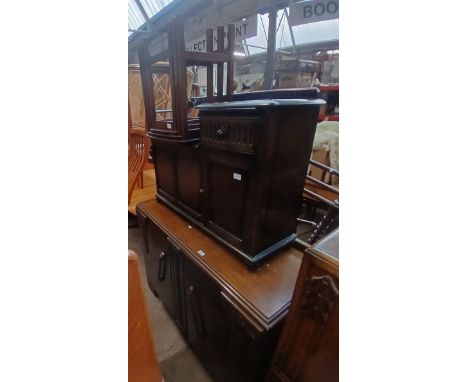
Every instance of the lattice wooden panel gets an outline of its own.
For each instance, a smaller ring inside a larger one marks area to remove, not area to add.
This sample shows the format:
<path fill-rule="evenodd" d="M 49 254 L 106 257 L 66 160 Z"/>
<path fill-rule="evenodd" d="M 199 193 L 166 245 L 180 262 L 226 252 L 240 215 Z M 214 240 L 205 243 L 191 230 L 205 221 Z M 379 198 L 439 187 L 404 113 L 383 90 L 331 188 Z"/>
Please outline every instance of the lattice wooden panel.
<path fill-rule="evenodd" d="M 131 112 L 132 119 L 134 127 L 145 127 L 145 115 L 144 102 L 140 70 L 139 65 L 129 65 L 128 83 L 129 88 L 128 88 Z M 171 87 L 169 74 L 153 74 L 153 89 L 155 97 L 155 106 L 156 110 L 168 110 L 172 109 Z M 193 72 L 188 69 L 187 72 L 187 96 L 190 97 L 191 95 L 193 79 Z M 167 112 L 165 113 L 156 113 L 156 120 L 168 119 L 172 117 L 172 112 Z M 167 63 L 159 62 L 155 65 L 168 65 Z"/>

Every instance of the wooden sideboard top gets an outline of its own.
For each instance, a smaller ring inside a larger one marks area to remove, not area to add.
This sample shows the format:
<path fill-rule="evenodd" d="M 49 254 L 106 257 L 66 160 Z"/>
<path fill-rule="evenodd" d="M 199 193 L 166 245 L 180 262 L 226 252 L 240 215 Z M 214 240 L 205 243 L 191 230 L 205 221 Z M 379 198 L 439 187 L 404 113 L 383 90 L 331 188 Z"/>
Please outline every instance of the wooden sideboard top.
<path fill-rule="evenodd" d="M 156 200 L 150 200 L 137 205 L 137 210 L 140 214 L 149 218 L 165 232 L 172 243 L 183 251 L 221 285 L 223 297 L 229 302 L 260 332 L 268 330 L 281 320 L 287 313 L 292 297 L 303 254 L 299 249 L 292 247 L 285 248 L 264 262 L 261 266 L 252 270 L 236 256 L 223 246 L 194 226 L 191 226 L 187 220 Z M 203 256 L 198 253 L 203 250 Z"/>
<path fill-rule="evenodd" d="M 339 229 L 336 229 L 331 233 L 306 250 L 306 253 L 313 255 L 317 264 L 322 268 L 327 270 L 333 274 L 337 277 L 339 277 Z"/>

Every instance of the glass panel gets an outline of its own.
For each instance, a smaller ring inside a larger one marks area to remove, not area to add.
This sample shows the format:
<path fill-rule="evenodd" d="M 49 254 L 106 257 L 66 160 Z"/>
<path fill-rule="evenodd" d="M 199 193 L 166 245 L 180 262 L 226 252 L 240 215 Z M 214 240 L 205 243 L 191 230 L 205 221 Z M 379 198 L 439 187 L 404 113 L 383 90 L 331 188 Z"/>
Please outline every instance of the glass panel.
<path fill-rule="evenodd" d="M 325 41 L 334 40 L 339 40 L 339 19 L 322 21 L 314 23 L 305 24 L 292 27 L 295 39 L 296 45 Z"/>
<path fill-rule="evenodd" d="M 168 37 L 166 32 L 162 33 L 160 33 L 156 38 L 149 43 L 149 54 L 152 56 L 157 54 L 163 52 L 168 49 Z"/>
<path fill-rule="evenodd" d="M 268 26 L 269 22 L 267 13 L 264 15 L 257 15 L 258 18 L 257 23 L 257 35 L 253 37 L 246 39 L 246 44 L 248 49 L 249 55 L 257 54 L 266 52 L 267 46 Z"/>
<path fill-rule="evenodd" d="M 136 30 L 140 28 L 146 21 L 139 8 L 134 0 L 128 0 L 128 29 Z M 141 4 L 147 15 L 149 19 L 150 19 L 162 9 L 174 0 L 140 0 Z M 133 33 L 134 32 L 129 32 L 129 35 Z"/>
<path fill-rule="evenodd" d="M 292 40 L 286 13 L 287 10 L 282 9 L 278 11 L 277 16 L 277 25 L 276 46 L 276 50 L 280 50 L 283 47 L 288 47 L 292 46 Z"/>
<path fill-rule="evenodd" d="M 132 29 L 135 30 L 137 29 L 144 24 L 145 21 L 143 16 L 133 0 L 128 0 L 128 29 Z"/>

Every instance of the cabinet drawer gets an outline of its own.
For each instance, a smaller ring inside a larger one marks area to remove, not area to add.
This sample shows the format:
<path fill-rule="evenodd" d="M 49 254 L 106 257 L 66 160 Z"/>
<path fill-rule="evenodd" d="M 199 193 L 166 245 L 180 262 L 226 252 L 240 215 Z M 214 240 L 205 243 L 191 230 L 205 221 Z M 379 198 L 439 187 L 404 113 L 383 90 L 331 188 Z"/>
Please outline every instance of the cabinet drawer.
<path fill-rule="evenodd" d="M 259 122 L 258 118 L 248 117 L 235 117 L 205 116 L 201 118 L 201 141 L 203 146 L 250 154 L 254 154 L 256 149 L 256 145 L 258 138 Z"/>

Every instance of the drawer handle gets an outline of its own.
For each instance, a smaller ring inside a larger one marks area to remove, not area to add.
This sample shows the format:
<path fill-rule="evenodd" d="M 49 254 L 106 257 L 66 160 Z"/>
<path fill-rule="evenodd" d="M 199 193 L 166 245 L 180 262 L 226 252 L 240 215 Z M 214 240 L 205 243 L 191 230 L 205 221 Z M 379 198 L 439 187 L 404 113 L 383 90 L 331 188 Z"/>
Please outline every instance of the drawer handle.
<path fill-rule="evenodd" d="M 228 136 L 229 130 L 228 126 L 221 126 L 216 132 L 217 137 L 220 138 L 224 138 Z"/>
<path fill-rule="evenodd" d="M 166 268 L 167 260 L 166 262 L 167 254 L 163 251 L 161 251 L 160 256 L 158 274 L 158 278 L 160 281 L 164 281 L 166 273 Z"/>

